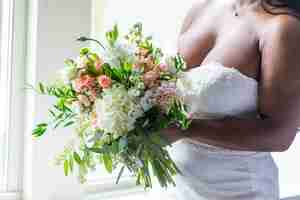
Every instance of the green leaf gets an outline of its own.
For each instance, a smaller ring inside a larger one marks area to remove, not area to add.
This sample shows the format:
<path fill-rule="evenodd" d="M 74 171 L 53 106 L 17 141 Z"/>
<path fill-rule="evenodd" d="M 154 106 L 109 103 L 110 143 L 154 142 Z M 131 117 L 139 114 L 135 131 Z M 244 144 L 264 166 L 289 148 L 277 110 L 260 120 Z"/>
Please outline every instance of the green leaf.
<path fill-rule="evenodd" d="M 42 94 L 45 94 L 45 87 L 44 86 L 40 81 L 39 85 L 39 89 Z"/>
<path fill-rule="evenodd" d="M 89 148 L 88 150 L 93 152 L 96 153 L 102 154 L 108 152 L 103 148 Z"/>
<path fill-rule="evenodd" d="M 64 61 L 65 65 L 67 65 L 69 67 L 73 67 L 75 65 L 75 61 L 71 59 L 67 59 Z"/>
<path fill-rule="evenodd" d="M 68 176 L 69 169 L 69 165 L 68 160 L 65 160 L 64 163 L 64 172 L 65 176 Z"/>
<path fill-rule="evenodd" d="M 118 154 L 119 152 L 119 145 L 117 141 L 113 141 L 111 146 L 111 150 L 113 154 Z"/>
<path fill-rule="evenodd" d="M 49 111 L 53 118 L 54 117 L 55 119 L 56 115 L 50 108 Z"/>
<path fill-rule="evenodd" d="M 114 46 L 114 45 L 118 38 L 119 34 L 118 26 L 116 25 L 114 25 L 113 29 L 110 31 L 106 32 L 106 38 L 108 42 L 110 45 L 110 46 Z"/>
<path fill-rule="evenodd" d="M 83 162 L 82 161 L 80 157 L 77 152 L 73 152 L 73 157 L 77 164 L 79 165 Z"/>
<path fill-rule="evenodd" d="M 67 127 L 72 125 L 76 122 L 72 121 L 67 122 L 64 126 L 65 127 Z"/>
<path fill-rule="evenodd" d="M 101 74 L 101 71 L 98 71 L 95 66 L 94 63 L 90 63 L 92 64 L 88 64 L 87 69 L 87 71 L 90 76 L 97 77 Z"/>
<path fill-rule="evenodd" d="M 49 124 L 43 123 L 40 124 L 39 123 L 33 131 L 32 135 L 36 137 L 40 137 L 41 136 L 47 131 L 48 125 Z"/>
<path fill-rule="evenodd" d="M 106 169 L 109 173 L 112 173 L 112 168 L 113 170 L 112 164 L 112 160 L 111 156 L 107 153 L 103 154 L 102 158 L 104 162 L 104 165 Z"/>
<path fill-rule="evenodd" d="M 84 56 L 90 53 L 90 49 L 86 47 L 81 49 L 80 50 L 80 56 Z"/>
<path fill-rule="evenodd" d="M 54 129 L 58 128 L 63 122 L 65 120 L 60 120 L 54 125 Z"/>

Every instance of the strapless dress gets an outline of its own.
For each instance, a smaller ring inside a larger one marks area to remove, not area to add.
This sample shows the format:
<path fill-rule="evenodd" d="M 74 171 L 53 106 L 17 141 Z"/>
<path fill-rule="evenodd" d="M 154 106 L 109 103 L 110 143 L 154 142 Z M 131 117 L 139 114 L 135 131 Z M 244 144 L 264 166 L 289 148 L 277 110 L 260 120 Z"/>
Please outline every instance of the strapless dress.
<path fill-rule="evenodd" d="M 182 173 L 175 176 L 176 187 L 171 187 L 167 189 L 162 189 L 158 186 L 151 192 L 155 196 L 165 200 L 279 200 L 278 173 L 278 169 L 270 153 L 266 152 L 235 151 L 202 143 L 188 138 L 184 138 L 174 143 L 168 150 L 172 158 L 177 164 Z M 235 68 L 230 68 L 216 62 L 211 62 L 182 73 L 177 85 L 179 92 L 182 96 L 194 118 L 201 119 L 214 119 L 230 116 L 244 118 L 259 117 L 257 113 L 258 85 L 256 80 L 245 75 Z"/>

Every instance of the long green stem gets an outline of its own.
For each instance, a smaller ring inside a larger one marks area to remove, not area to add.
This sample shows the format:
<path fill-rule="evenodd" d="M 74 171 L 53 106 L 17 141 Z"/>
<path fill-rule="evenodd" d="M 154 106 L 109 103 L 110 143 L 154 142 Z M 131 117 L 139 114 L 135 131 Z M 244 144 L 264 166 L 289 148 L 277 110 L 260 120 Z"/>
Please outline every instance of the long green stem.
<path fill-rule="evenodd" d="M 82 36 L 83 37 L 81 37 L 76 40 L 82 42 L 91 41 L 96 42 L 98 44 L 104 49 L 102 50 L 106 50 L 106 49 L 103 44 L 99 41 L 95 39 Z"/>

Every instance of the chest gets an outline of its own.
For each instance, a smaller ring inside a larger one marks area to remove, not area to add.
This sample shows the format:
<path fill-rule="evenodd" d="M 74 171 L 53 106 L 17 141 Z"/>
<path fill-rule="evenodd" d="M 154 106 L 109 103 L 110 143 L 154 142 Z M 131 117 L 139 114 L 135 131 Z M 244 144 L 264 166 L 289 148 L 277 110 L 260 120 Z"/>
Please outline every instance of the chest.
<path fill-rule="evenodd" d="M 256 19 L 244 16 L 238 17 L 224 13 L 221 15 L 213 15 L 209 14 L 196 18 L 188 30 L 183 36 L 182 49 L 183 49 L 182 54 L 191 62 L 187 63 L 191 66 L 203 64 L 213 61 L 220 62 L 229 67 L 234 67 L 250 77 L 257 78 L 258 76 L 260 64 L 259 37 L 255 20 Z"/>

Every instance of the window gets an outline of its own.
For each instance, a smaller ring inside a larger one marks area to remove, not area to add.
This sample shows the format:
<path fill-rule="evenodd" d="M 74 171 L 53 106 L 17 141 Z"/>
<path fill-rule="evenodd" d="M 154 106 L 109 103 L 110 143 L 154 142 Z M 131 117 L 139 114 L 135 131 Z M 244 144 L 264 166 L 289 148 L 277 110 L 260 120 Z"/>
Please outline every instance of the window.
<path fill-rule="evenodd" d="M 19 2 L 15 5 L 15 0 L 0 1 L 0 6 L 1 10 L 0 15 L 1 24 L 0 45 L 1 49 L 0 64 L 0 144 L 0 198 L 5 200 L 9 199 L 19 199 L 21 188 L 21 183 L 22 158 L 21 154 L 23 146 L 23 104 L 24 82 L 25 44 L 25 25 L 26 19 L 25 15 L 26 7 L 26 1 Z"/>

